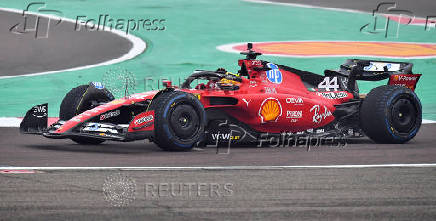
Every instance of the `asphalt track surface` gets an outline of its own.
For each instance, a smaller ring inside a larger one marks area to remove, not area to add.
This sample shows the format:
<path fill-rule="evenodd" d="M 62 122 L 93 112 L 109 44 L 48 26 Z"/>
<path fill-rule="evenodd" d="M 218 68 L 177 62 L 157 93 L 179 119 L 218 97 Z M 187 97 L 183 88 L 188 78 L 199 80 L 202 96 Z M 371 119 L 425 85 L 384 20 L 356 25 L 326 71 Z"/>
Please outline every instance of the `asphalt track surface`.
<path fill-rule="evenodd" d="M 147 141 L 137 141 L 128 143 L 108 142 L 98 145 L 80 145 L 68 140 L 55 140 L 33 135 L 23 135 L 19 133 L 18 128 L 0 128 L 0 165 L 8 166 L 41 167 L 140 167 L 149 166 L 156 167 L 175 166 L 179 167 L 200 166 L 276 166 L 303 165 L 332 165 L 367 164 L 391 164 L 414 163 L 436 163 L 436 145 L 433 138 L 436 133 L 436 124 L 424 124 L 414 139 L 408 143 L 400 145 L 390 144 L 376 144 L 366 138 L 351 140 L 345 147 L 329 146 L 312 147 L 308 152 L 307 146 L 275 147 L 231 147 L 229 151 L 227 147 L 220 147 L 217 155 L 217 147 L 207 147 L 203 149 L 196 149 L 191 152 L 165 152 L 154 144 Z"/>
<path fill-rule="evenodd" d="M 0 174 L 1 195 L 0 206 L 0 220 L 15 220 L 334 220 L 434 220 L 436 216 L 436 181 L 435 176 L 436 168 L 374 168 L 352 169 L 305 169 L 283 170 L 244 170 L 162 171 L 44 171 L 34 174 Z M 125 182 L 129 193 L 126 198 L 110 198 L 111 188 L 104 188 L 110 177 L 128 177 L 130 181 Z M 228 192 L 223 189 L 227 183 Z"/>
<path fill-rule="evenodd" d="M 375 0 L 354 1 L 344 0 L 268 0 L 269 2 L 290 3 L 309 5 L 319 7 L 327 8 L 331 8 L 348 9 L 361 11 L 368 12 L 372 13 L 377 7 L 381 3 L 397 3 L 395 10 L 406 10 L 412 12 L 414 16 L 426 18 L 428 16 L 436 16 L 436 1 L 426 0 L 416 0 L 412 1 L 408 0 L 393 0 L 389 1 Z"/>
<path fill-rule="evenodd" d="M 386 164 L 434 163 L 436 158 L 436 146 L 434 142 L 436 124 L 425 124 L 412 142 L 401 145 L 385 145 L 375 144 L 367 138 L 356 139 L 342 148 L 322 146 L 308 150 L 304 147 L 267 148 L 245 147 L 234 147 L 226 154 L 227 149 L 221 149 L 218 155 L 215 148 L 198 149 L 191 152 L 164 152 L 151 143 L 140 141 L 129 143 L 108 142 L 102 145 L 89 146 L 77 145 L 68 140 L 51 140 L 31 135 L 20 135 L 17 128 L 0 128 L 0 161 L 2 166 L 41 167 L 66 167 L 66 170 L 55 170 L 35 169 L 33 174 L 0 174 L 0 216 L 7 219 L 34 220 L 61 219 L 123 220 L 128 219 L 165 220 L 239 220 L 243 219 L 272 220 L 312 220 L 316 219 L 331 220 L 434 220 L 436 216 L 436 167 L 329 168 L 251 169 L 230 170 L 214 169 L 191 170 L 187 169 L 142 171 L 101 169 L 93 170 L 69 170 L 68 167 L 134 167 L 155 166 L 170 167 L 215 166 L 332 165 L 363 164 L 367 165 Z M 109 177 L 127 177 L 129 181 L 118 182 Z M 105 188 L 106 183 L 111 183 L 111 189 Z M 223 185 L 227 185 L 229 191 L 224 191 Z"/>
<path fill-rule="evenodd" d="M 0 38 L 2 43 L 0 45 L 0 76 L 10 76 L 33 73 L 61 70 L 82 66 L 97 64 L 106 61 L 120 57 L 128 52 L 132 48 L 132 43 L 128 40 L 110 32 L 104 31 L 92 31 L 83 27 L 79 30 L 75 29 L 75 23 L 62 21 L 58 25 L 58 20 L 39 16 L 40 22 L 36 31 L 29 31 L 36 26 L 28 25 L 36 22 L 37 16 L 26 14 L 27 20 L 26 32 L 24 32 L 24 18 L 22 14 L 5 11 L 0 10 Z M 17 24 L 20 24 L 15 31 L 7 31 Z M 50 26 L 46 25 L 50 22 Z"/>

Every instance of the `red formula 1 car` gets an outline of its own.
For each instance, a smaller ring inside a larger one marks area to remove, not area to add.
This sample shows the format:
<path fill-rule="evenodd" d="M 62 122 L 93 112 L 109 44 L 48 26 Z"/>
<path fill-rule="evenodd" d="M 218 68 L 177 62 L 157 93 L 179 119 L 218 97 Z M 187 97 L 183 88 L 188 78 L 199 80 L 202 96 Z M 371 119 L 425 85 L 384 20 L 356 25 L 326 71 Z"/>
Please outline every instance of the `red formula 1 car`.
<path fill-rule="evenodd" d="M 60 120 L 47 128 L 47 104 L 38 105 L 29 110 L 22 122 L 20 128 L 23 133 L 40 134 L 49 138 L 68 138 L 80 144 L 99 144 L 106 140 L 127 141 L 149 139 L 165 150 L 190 150 L 194 145 L 223 142 L 245 143 L 256 141 L 261 134 L 279 135 L 284 133 L 317 136 L 339 135 L 348 137 L 363 134 L 380 143 L 405 143 L 416 135 L 421 125 L 422 117 L 421 103 L 414 91 L 417 82 L 421 74 L 412 74 L 412 63 L 350 59 L 337 70 L 326 70 L 324 76 L 256 59 L 261 54 L 252 50 L 252 44 L 248 43 L 248 51 L 240 53 L 247 56 L 237 62 L 241 68 L 236 75 L 221 69 L 214 71 L 195 71 L 180 87 L 172 86 L 170 81 L 164 82 L 166 89 L 135 94 L 115 100 L 111 93 L 100 83 L 95 82 L 74 88 L 65 96 L 60 107 Z M 388 85 L 376 87 L 368 94 L 359 94 L 356 80 L 377 81 L 389 78 Z"/>

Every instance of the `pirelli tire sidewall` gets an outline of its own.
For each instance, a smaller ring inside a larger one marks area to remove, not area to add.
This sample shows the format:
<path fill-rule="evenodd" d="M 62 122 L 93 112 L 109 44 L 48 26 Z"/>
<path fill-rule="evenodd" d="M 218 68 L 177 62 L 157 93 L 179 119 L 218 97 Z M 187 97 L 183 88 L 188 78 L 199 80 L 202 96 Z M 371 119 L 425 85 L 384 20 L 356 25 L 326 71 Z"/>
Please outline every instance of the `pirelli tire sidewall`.
<path fill-rule="evenodd" d="M 422 106 L 420 100 L 414 92 L 408 88 L 402 86 L 392 85 L 385 85 L 372 89 L 371 91 L 363 101 L 360 110 L 360 125 L 364 133 L 373 140 L 378 143 L 404 143 L 414 138 L 419 130 L 422 122 Z M 399 112 L 398 109 L 407 109 L 403 113 Z"/>
<path fill-rule="evenodd" d="M 155 127 L 153 141 L 162 149 L 170 151 L 187 151 L 192 149 L 194 145 L 204 140 L 204 134 L 206 123 L 206 114 L 202 103 L 194 96 L 192 94 L 180 91 L 167 91 L 158 95 L 158 97 L 153 100 L 150 109 L 155 110 L 155 118 L 154 125 Z M 187 115 L 187 123 L 191 126 L 189 130 L 182 130 L 178 124 L 181 115 Z"/>

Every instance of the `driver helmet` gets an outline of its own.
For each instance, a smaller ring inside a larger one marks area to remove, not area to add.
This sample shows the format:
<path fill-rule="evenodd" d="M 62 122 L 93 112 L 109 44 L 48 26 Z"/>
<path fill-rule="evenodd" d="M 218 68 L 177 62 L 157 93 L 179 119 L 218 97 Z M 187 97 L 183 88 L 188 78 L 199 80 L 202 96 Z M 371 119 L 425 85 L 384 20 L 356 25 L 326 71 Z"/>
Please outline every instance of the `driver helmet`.
<path fill-rule="evenodd" d="M 238 77 L 240 77 L 240 74 L 239 73 L 235 73 L 229 72 L 228 71 L 224 74 L 228 75 L 232 75 Z"/>
<path fill-rule="evenodd" d="M 223 68 L 218 68 L 216 71 L 216 72 L 227 75 L 231 75 L 235 76 L 240 77 L 240 74 L 238 73 L 235 74 L 235 73 L 230 72 Z"/>
<path fill-rule="evenodd" d="M 218 82 L 220 86 L 228 87 L 239 86 L 240 84 L 240 82 L 232 80 L 225 78 L 223 78 Z M 224 73 L 227 75 L 233 75 L 239 77 L 239 74 L 236 74 L 229 72 Z"/>
<path fill-rule="evenodd" d="M 240 82 L 239 82 L 224 78 L 222 78 L 217 84 L 222 87 L 230 87 L 239 86 L 240 84 Z M 240 76 L 239 73 L 236 74 L 228 71 L 223 68 L 219 68 L 215 71 L 226 75 L 232 75 L 238 77 Z"/>

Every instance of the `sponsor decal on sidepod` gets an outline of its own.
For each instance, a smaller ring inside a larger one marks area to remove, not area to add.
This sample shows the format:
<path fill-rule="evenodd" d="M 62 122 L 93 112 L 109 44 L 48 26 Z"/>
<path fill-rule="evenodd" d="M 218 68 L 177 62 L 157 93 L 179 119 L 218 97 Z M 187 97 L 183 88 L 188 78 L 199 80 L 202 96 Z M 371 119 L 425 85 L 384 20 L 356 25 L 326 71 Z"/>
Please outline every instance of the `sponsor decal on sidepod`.
<path fill-rule="evenodd" d="M 134 124 L 137 126 L 140 126 L 141 124 L 150 122 L 154 119 L 153 115 L 149 115 L 144 117 L 143 117 L 136 120 L 135 120 Z"/>

